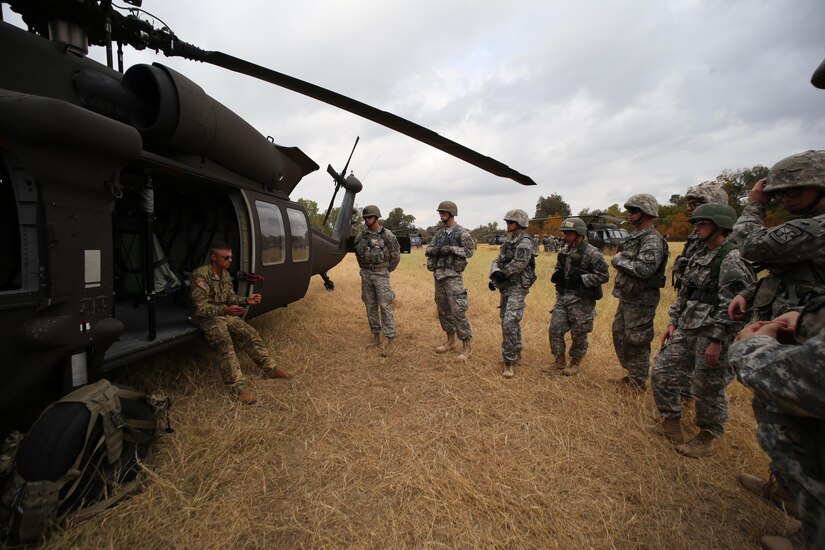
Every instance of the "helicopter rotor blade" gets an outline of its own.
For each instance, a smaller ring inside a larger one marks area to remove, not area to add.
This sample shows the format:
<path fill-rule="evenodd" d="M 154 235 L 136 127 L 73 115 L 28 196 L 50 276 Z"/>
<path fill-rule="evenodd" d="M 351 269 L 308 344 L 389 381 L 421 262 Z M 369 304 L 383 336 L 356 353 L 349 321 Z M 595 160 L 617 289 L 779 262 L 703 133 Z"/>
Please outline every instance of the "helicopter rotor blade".
<path fill-rule="evenodd" d="M 396 115 L 376 108 L 338 93 L 218 51 L 205 51 L 194 48 L 184 48 L 182 43 L 178 40 L 177 47 L 170 50 L 166 55 L 180 55 L 253 77 L 288 89 L 350 112 L 403 134 L 429 145 L 495 175 L 513 180 L 523 185 L 536 185 L 531 178 L 490 157 L 484 155 L 446 138 L 431 130 Z"/>

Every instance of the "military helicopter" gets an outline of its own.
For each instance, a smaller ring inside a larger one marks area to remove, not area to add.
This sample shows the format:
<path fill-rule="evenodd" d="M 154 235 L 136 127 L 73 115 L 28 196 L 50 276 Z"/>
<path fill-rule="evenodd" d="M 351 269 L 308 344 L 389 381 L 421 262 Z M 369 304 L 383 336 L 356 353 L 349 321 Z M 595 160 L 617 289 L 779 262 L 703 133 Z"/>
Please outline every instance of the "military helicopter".
<path fill-rule="evenodd" d="M 116 8 L 110 0 L 1 0 L 0 17 L 5 4 L 22 17 L 29 31 L 0 21 L 0 253 L 4 259 L 0 268 L 0 410 L 7 411 L 27 405 L 43 388 L 56 387 L 66 391 L 97 378 L 110 369 L 156 354 L 199 336 L 187 317 L 186 274 L 206 260 L 211 240 L 230 242 L 235 253 L 238 294 L 262 293 L 265 301 L 247 312 L 250 318 L 303 298 L 313 275 L 322 276 L 328 289 L 334 286 L 325 273 L 344 259 L 356 194 L 363 188 L 358 178 L 328 166 L 334 189 L 330 210 L 340 187 L 345 191 L 331 236 L 310 227 L 305 209 L 289 197 L 299 182 L 320 166 L 297 147 L 278 146 L 184 75 L 160 64 L 138 64 L 123 72 L 122 46 L 153 50 L 214 65 L 284 87 L 348 111 L 423 142 L 489 172 L 531 186 L 533 180 L 507 166 L 400 117 L 323 88 L 219 52 L 202 50 L 181 40 L 168 27 L 158 29 L 139 17 L 141 0 L 127 0 L 132 8 Z M 107 65 L 88 59 L 88 45 L 106 48 Z"/>
<path fill-rule="evenodd" d="M 628 231 L 619 226 L 625 221 L 615 216 L 609 215 L 598 210 L 590 214 L 578 216 L 587 224 L 587 237 L 589 242 L 594 246 L 600 250 L 615 250 L 626 241 L 629 235 Z"/>

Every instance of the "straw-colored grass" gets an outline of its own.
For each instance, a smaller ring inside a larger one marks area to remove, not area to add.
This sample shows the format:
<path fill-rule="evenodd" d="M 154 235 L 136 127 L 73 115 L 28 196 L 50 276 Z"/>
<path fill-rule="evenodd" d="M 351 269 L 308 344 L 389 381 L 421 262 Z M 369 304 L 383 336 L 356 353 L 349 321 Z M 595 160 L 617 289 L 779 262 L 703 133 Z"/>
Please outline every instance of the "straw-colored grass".
<path fill-rule="evenodd" d="M 730 388 L 730 421 L 716 457 L 698 460 L 682 457 L 667 442 L 643 431 L 656 415 L 650 391 L 640 396 L 622 389 L 613 382 L 623 375 L 612 348 L 610 327 L 617 302 L 606 289 L 581 375 L 570 378 L 541 372 L 550 362 L 547 326 L 554 297 L 549 277 L 556 256 L 542 253 L 538 259 L 539 280 L 530 293 L 523 322 L 524 360 L 511 381 L 502 378 L 497 293 L 488 292 L 486 274 L 497 249 L 482 244 L 466 273 L 474 338 L 473 356 L 466 365 L 432 350 L 442 338 L 433 300 L 432 278 L 420 249 L 404 257 L 392 280 L 400 346 L 387 360 L 364 346 L 370 339 L 355 261 L 351 255 L 331 273 L 337 289 L 329 294 L 316 279 L 304 300 L 253 321 L 284 367 L 297 373 L 292 381 L 263 381 L 248 360 L 241 361 L 260 400 L 254 407 L 238 404 L 222 385 L 212 355 L 199 343 L 121 372 L 128 381 L 146 390 L 162 389 L 173 398 L 173 434 L 162 437 L 145 491 L 116 507 L 53 536 L 46 543 L 51 548 L 390 548 L 394 547 L 467 548 L 756 548 L 760 535 L 792 532 L 798 524 L 737 485 L 737 472 L 766 473 L 767 461 L 755 441 L 749 393 L 736 382 Z M 657 314 L 657 338 L 665 326 L 674 291 L 666 289 Z M 684 425 L 695 431 L 689 411 Z"/>

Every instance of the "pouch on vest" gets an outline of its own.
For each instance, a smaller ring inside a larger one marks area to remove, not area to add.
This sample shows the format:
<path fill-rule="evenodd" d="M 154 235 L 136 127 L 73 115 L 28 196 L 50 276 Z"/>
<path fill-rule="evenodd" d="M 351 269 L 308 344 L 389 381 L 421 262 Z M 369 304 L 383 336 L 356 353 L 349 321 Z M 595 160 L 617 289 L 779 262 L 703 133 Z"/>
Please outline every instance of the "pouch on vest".
<path fill-rule="evenodd" d="M 167 415 L 168 399 L 148 396 L 125 386 L 116 386 L 104 379 L 75 391 L 49 406 L 40 416 L 19 444 L 11 473 L 4 482 L 0 494 L 0 540 L 7 542 L 31 542 L 42 538 L 71 515 L 76 519 L 84 519 L 116 503 L 139 488 L 138 476 L 142 462 L 149 459 L 151 448 L 161 426 L 169 431 Z"/>

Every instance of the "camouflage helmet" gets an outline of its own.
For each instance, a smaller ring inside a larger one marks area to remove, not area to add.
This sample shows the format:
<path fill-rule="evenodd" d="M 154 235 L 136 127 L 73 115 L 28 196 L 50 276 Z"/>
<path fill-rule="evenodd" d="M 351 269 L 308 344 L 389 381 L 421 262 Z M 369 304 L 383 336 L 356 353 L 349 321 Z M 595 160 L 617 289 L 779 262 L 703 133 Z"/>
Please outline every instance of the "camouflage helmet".
<path fill-rule="evenodd" d="M 657 200 L 652 195 L 646 194 L 637 194 L 632 196 L 625 202 L 624 207 L 625 209 L 636 208 L 640 210 L 645 214 L 653 218 L 658 217 L 659 206 Z"/>
<path fill-rule="evenodd" d="M 371 216 L 375 216 L 380 219 L 381 215 L 379 208 L 375 205 L 368 205 L 363 209 L 362 213 L 362 217 L 365 218 Z"/>
<path fill-rule="evenodd" d="M 735 210 L 727 204 L 710 203 L 703 204 L 696 208 L 689 219 L 693 223 L 701 219 L 711 220 L 717 227 L 724 229 L 731 230 L 737 219 L 737 215 Z"/>
<path fill-rule="evenodd" d="M 581 219 L 577 217 L 567 217 L 562 223 L 560 229 L 563 232 L 574 232 L 581 236 L 585 235 L 587 228 L 585 222 Z"/>
<path fill-rule="evenodd" d="M 453 216 L 457 216 L 458 212 L 457 206 L 454 202 L 450 201 L 442 201 L 438 206 L 437 211 L 440 212 L 444 211 L 449 213 Z"/>
<path fill-rule="evenodd" d="M 803 153 L 799 153 L 785 158 L 776 163 L 769 171 L 763 191 L 770 193 L 786 189 L 809 186 L 825 191 L 825 151 L 819 150 L 810 150 Z"/>
<path fill-rule="evenodd" d="M 721 204 L 728 204 L 728 195 L 722 187 L 714 182 L 706 181 L 693 186 L 689 187 L 685 196 L 688 201 L 693 200 L 700 200 L 704 204 L 714 203 Z"/>
<path fill-rule="evenodd" d="M 512 221 L 516 223 L 523 228 L 528 228 L 529 219 L 527 214 L 524 210 L 518 209 L 514 209 L 507 212 L 504 218 L 505 221 Z"/>

